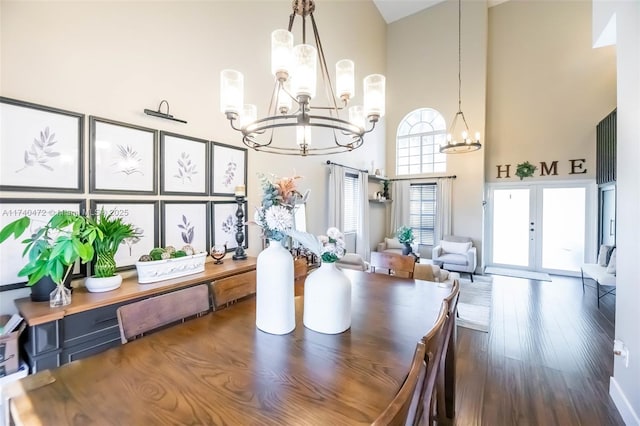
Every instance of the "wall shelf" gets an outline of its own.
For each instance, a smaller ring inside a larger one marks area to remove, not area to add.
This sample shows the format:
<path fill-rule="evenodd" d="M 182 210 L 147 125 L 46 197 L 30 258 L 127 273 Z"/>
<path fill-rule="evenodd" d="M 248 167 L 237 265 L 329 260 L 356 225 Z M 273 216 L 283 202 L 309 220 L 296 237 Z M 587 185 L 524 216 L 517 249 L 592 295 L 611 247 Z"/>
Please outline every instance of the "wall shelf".
<path fill-rule="evenodd" d="M 370 197 L 369 202 L 374 203 L 378 203 L 382 204 L 386 203 L 390 203 L 393 201 L 391 200 L 378 200 L 374 198 L 371 198 Z"/>

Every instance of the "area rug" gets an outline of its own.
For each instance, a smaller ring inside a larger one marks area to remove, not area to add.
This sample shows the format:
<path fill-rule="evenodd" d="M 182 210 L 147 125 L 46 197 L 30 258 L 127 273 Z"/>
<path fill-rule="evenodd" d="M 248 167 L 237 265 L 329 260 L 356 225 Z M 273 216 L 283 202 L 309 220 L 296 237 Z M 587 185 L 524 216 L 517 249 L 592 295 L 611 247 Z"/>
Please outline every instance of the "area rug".
<path fill-rule="evenodd" d="M 482 277 L 481 281 L 475 275 L 473 284 L 470 280 L 464 279 L 460 279 L 460 294 L 458 304 L 458 314 L 456 324 L 459 326 L 483 332 L 488 332 L 490 327 L 492 298 L 492 284 L 488 277 Z"/>
<path fill-rule="evenodd" d="M 539 272 L 522 270 L 505 268 L 493 267 L 485 267 L 485 274 L 490 274 L 506 276 L 520 278 L 531 279 L 541 281 L 552 281 L 552 280 L 549 274 Z"/>

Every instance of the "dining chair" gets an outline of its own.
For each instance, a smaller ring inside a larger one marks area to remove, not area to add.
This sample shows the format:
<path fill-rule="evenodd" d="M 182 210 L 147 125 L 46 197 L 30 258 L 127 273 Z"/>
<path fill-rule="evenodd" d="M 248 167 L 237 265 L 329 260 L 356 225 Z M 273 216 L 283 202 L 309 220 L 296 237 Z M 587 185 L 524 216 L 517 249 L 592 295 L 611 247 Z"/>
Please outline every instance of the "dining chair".
<path fill-rule="evenodd" d="M 215 310 L 220 310 L 239 300 L 256 294 L 256 271 L 254 270 L 246 273 L 240 274 L 217 280 L 212 283 L 213 297 L 213 305 Z"/>
<path fill-rule="evenodd" d="M 436 393 L 438 401 L 437 404 L 437 416 L 444 421 L 444 417 L 452 420 L 455 414 L 453 409 L 454 405 L 451 400 L 451 404 L 447 405 L 444 391 L 446 378 L 445 371 L 450 371 L 449 378 L 455 378 L 455 362 L 454 353 L 456 341 L 456 327 L 457 307 L 460 290 L 460 284 L 458 279 L 454 279 L 451 292 L 444 300 L 447 304 L 448 310 L 443 332 L 443 338 L 442 355 L 440 359 L 439 371 L 437 375 Z M 453 349 L 449 351 L 450 344 Z"/>
<path fill-rule="evenodd" d="M 420 384 L 421 377 L 423 377 L 426 346 L 423 341 L 419 341 L 416 346 L 410 369 L 408 375 L 400 389 L 389 405 L 385 409 L 372 424 L 372 426 L 403 426 L 408 423 L 412 423 L 414 414 L 416 414 L 411 412 L 411 404 L 415 394 Z"/>
<path fill-rule="evenodd" d="M 399 254 L 386 252 L 371 252 L 370 268 L 373 273 L 378 268 L 388 270 L 389 275 L 396 275 L 400 277 L 413 278 L 413 275 L 415 263 L 415 257 L 411 256 L 407 256 Z"/>
<path fill-rule="evenodd" d="M 178 322 L 190 317 L 197 316 L 209 312 L 211 308 L 208 285 L 201 284 L 142 300 L 119 307 L 116 312 L 121 335 L 121 340 L 123 344 L 153 330 Z"/>
<path fill-rule="evenodd" d="M 304 294 L 304 284 L 309 271 L 308 261 L 306 257 L 299 257 L 294 260 L 294 295 L 299 296 Z"/>
<path fill-rule="evenodd" d="M 440 359 L 443 353 L 445 324 L 447 319 L 449 308 L 447 301 L 443 300 L 436 322 L 422 339 L 422 341 L 425 345 L 424 365 L 426 366 L 423 378 L 421 382 L 421 387 L 418 391 L 418 401 L 413 425 L 433 425 L 436 417 L 436 403 L 437 399 L 434 398 L 436 390 L 436 382 L 437 376 L 440 370 Z"/>

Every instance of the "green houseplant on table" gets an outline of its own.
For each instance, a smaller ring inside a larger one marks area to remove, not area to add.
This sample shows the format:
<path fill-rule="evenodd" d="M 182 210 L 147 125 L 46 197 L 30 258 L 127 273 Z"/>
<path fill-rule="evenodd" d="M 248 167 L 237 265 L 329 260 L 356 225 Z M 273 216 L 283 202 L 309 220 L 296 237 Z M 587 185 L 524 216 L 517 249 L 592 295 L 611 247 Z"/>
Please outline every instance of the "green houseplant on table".
<path fill-rule="evenodd" d="M 133 226 L 122 222 L 121 218 L 113 219 L 110 215 L 103 212 L 95 219 L 72 212 L 63 211 L 56 214 L 42 227 L 21 242 L 26 245 L 22 255 L 27 257 L 27 263 L 17 274 L 28 277 L 27 286 L 32 286 L 48 276 L 56 285 L 49 298 L 51 308 L 71 304 L 71 290 L 63 286 L 78 259 L 83 264 L 94 259 L 97 253 L 96 275 L 100 277 L 114 276 L 115 262 L 112 258 L 116 251 L 110 249 L 119 244 L 125 238 L 137 235 Z M 25 216 L 6 225 L 0 232 L 0 244 L 12 235 L 17 240 L 29 227 L 31 219 Z"/>
<path fill-rule="evenodd" d="M 27 255 L 27 264 L 18 272 L 18 276 L 28 277 L 27 286 L 32 286 L 48 276 L 56 285 L 49 298 L 51 307 L 68 305 L 71 301 L 71 291 L 63 285 L 77 260 L 86 263 L 93 259 L 94 254 L 93 243 L 96 237 L 96 231 L 89 226 L 86 217 L 78 215 L 72 212 L 60 212 L 51 217 L 49 222 L 21 242 L 26 245 L 22 256 Z M 16 240 L 28 229 L 31 222 L 30 218 L 25 216 L 6 225 L 0 232 L 0 244 L 12 235 Z"/>
<path fill-rule="evenodd" d="M 412 253 L 412 247 L 411 245 L 414 241 L 415 237 L 414 237 L 412 228 L 403 225 L 396 231 L 396 235 L 400 243 L 404 244 L 405 247 L 402 250 L 402 254 L 405 255 Z"/>
<path fill-rule="evenodd" d="M 98 219 L 86 218 L 90 227 L 95 230 L 96 237 L 93 241 L 93 246 L 96 260 L 93 266 L 95 275 L 85 279 L 85 285 L 88 291 L 93 292 L 103 292 L 112 290 L 120 287 L 122 280 L 122 276 L 116 273 L 116 268 L 115 255 L 120 244 L 127 238 L 140 236 L 133 225 L 123 222 L 122 217 L 115 218 L 101 210 L 97 218 Z"/>

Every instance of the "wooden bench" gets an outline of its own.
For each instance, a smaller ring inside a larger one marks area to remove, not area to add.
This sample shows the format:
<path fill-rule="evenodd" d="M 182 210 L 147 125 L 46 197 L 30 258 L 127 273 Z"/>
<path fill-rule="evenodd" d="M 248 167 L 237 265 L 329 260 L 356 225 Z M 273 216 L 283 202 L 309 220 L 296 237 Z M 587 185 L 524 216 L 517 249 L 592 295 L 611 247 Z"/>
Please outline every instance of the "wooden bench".
<path fill-rule="evenodd" d="M 590 263 L 581 265 L 581 274 L 583 291 L 584 293 L 585 279 L 585 275 L 589 278 L 593 279 L 596 283 L 597 297 L 598 308 L 602 297 L 615 291 L 616 281 L 616 275 L 607 272 L 607 267 L 594 263 Z M 613 287 L 613 288 L 601 294 L 600 286 Z"/>

